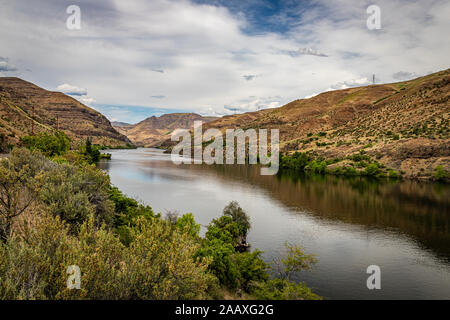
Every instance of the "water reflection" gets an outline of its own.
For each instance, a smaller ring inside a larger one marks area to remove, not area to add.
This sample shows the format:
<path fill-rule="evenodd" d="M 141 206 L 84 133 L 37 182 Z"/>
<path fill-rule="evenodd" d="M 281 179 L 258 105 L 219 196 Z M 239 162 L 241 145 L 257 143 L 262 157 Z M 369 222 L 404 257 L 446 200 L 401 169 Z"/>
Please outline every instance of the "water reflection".
<path fill-rule="evenodd" d="M 338 220 L 342 222 L 393 230 L 412 236 L 427 248 L 431 249 L 442 258 L 450 262 L 450 189 L 449 185 L 410 181 L 395 182 L 391 181 L 382 181 L 360 177 L 349 178 L 317 175 L 303 175 L 283 174 L 276 177 L 260 176 L 258 168 L 250 166 L 204 166 L 193 166 L 192 170 L 214 170 L 221 173 L 217 177 L 244 180 L 253 185 L 257 185 L 269 191 L 271 196 L 282 202 L 286 206 L 308 212 L 322 218 Z"/>
<path fill-rule="evenodd" d="M 298 280 L 304 281 L 322 295 L 329 298 L 372 299 L 377 298 L 402 299 L 450 298 L 450 273 L 449 186 L 408 181 L 398 183 L 380 182 L 362 178 L 344 179 L 335 177 L 294 175 L 261 176 L 259 168 L 252 166 L 237 166 L 175 165 L 159 150 L 147 149 L 113 151 L 113 160 L 99 164 L 102 168 L 108 170 L 113 183 L 130 195 L 139 198 L 151 205 L 156 211 L 177 210 L 182 213 L 193 212 L 197 221 L 204 225 L 221 214 L 221 209 L 231 200 L 237 200 L 251 217 L 252 227 L 248 239 L 254 246 L 263 250 L 268 261 L 279 255 L 285 241 L 299 243 L 308 251 L 317 255 L 319 262 L 315 272 L 300 274 Z M 382 290 L 369 291 L 366 287 L 366 267 L 372 264 L 380 265 L 382 272 Z"/>

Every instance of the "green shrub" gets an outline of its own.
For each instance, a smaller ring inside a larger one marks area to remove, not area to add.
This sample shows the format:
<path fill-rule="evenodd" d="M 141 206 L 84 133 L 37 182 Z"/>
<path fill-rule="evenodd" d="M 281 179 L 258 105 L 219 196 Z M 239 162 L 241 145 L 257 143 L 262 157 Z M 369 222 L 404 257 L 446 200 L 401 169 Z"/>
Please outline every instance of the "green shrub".
<path fill-rule="evenodd" d="M 233 222 L 234 222 L 238 225 L 240 236 L 245 239 L 249 230 L 251 226 L 249 217 L 246 213 L 239 205 L 236 201 L 231 201 L 223 210 L 223 216 L 227 216 L 231 217 Z"/>
<path fill-rule="evenodd" d="M 252 291 L 252 295 L 257 299 L 262 300 L 321 300 L 321 297 L 315 294 L 303 283 L 296 283 L 283 279 L 273 279 L 268 281 L 264 282 L 255 283 Z"/>
<path fill-rule="evenodd" d="M 188 234 L 192 237 L 194 238 L 198 238 L 199 236 L 200 228 L 200 224 L 197 224 L 192 213 L 188 213 L 177 219 L 176 224 L 176 225 L 180 231 L 180 232 L 184 232 Z"/>
<path fill-rule="evenodd" d="M 327 167 L 327 163 L 325 161 L 313 160 L 309 165 L 309 170 L 314 173 L 322 174 L 325 173 L 326 167 Z"/>
<path fill-rule="evenodd" d="M 129 248 L 124 246 L 114 234 L 103 228 L 96 228 L 93 215 L 82 225 L 78 236 L 71 235 L 68 225 L 59 219 L 43 212 L 33 222 L 25 222 L 20 231 L 7 244 L 0 244 L 0 299 L 204 299 L 208 297 L 208 289 L 215 286 L 215 280 L 207 271 L 208 261 L 203 259 L 191 259 L 198 247 L 188 235 L 177 232 L 166 222 L 161 219 L 148 220 L 140 219 L 132 234 L 133 240 Z M 69 265 L 78 265 L 81 272 L 81 288 L 77 290 L 68 290 L 66 284 L 68 277 L 66 270 Z"/>
<path fill-rule="evenodd" d="M 434 170 L 434 172 L 433 174 L 434 178 L 438 181 L 446 181 L 449 177 L 449 172 L 444 169 L 442 165 L 438 165 Z"/>
<path fill-rule="evenodd" d="M 71 139 L 62 131 L 56 131 L 51 133 L 46 132 L 42 132 L 36 135 L 32 136 L 25 136 L 21 138 L 22 145 L 31 150 L 37 150 L 50 157 L 65 154 L 70 148 Z"/>
<path fill-rule="evenodd" d="M 113 227 L 114 217 L 114 204 L 109 198 L 108 192 L 110 184 L 109 177 L 104 173 L 93 166 L 87 165 L 79 167 L 69 164 L 57 165 L 46 173 L 43 180 L 44 182 L 39 192 L 39 196 L 42 203 L 46 205 L 49 211 L 54 215 L 69 223 L 72 232 L 77 232 L 79 228 L 86 220 L 90 214 L 95 214 L 95 217 L 97 225 L 105 224 L 109 228 Z"/>
<path fill-rule="evenodd" d="M 346 167 L 344 170 L 344 175 L 349 176 L 356 176 L 358 173 L 355 168 L 351 167 Z"/>
<path fill-rule="evenodd" d="M 397 171 L 391 169 L 389 170 L 388 171 L 388 177 L 390 178 L 397 179 L 401 178 L 400 172 L 399 174 Z"/>
<path fill-rule="evenodd" d="M 364 171 L 365 175 L 374 177 L 381 173 L 378 165 L 379 164 L 374 163 L 367 165 L 367 166 Z"/>

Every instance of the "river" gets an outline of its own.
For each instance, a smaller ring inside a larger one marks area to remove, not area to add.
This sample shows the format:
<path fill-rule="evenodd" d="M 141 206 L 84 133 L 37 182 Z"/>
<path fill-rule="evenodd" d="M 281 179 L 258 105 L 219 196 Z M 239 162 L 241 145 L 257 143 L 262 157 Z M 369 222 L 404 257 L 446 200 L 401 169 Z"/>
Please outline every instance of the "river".
<path fill-rule="evenodd" d="M 111 150 L 112 160 L 103 160 L 98 166 L 109 173 L 112 183 L 125 193 L 151 206 L 155 212 L 177 211 L 181 214 L 192 211 L 204 234 L 206 224 L 220 215 L 223 208 L 229 201 L 236 200 L 250 216 L 252 225 L 248 238 L 252 247 L 264 251 L 264 259 L 269 262 L 280 255 L 286 241 L 300 245 L 309 253 L 315 254 L 319 261 L 313 271 L 299 273 L 296 280 L 305 282 L 316 293 L 328 299 L 450 299 L 450 186 L 441 184 L 407 181 L 397 183 L 376 181 L 358 177 L 349 179 L 326 176 L 260 176 L 257 166 L 176 165 L 171 162 L 170 156 L 157 149 L 140 148 L 135 150 Z M 365 272 L 369 265 L 378 265 L 381 270 L 381 290 L 369 290 L 365 284 L 369 275 Z"/>

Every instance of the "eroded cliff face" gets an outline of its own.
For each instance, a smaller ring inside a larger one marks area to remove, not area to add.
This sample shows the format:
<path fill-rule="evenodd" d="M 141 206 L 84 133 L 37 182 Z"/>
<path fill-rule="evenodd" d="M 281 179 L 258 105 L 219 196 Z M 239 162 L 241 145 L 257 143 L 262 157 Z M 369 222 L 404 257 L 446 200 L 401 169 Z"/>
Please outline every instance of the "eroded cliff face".
<path fill-rule="evenodd" d="M 7 138 L 9 143 L 16 144 L 20 137 L 34 133 L 56 129 L 62 130 L 75 141 L 83 140 L 90 136 L 95 144 L 114 146 L 124 145 L 130 142 L 128 138 L 115 130 L 108 119 L 98 112 L 84 105 L 71 97 L 59 92 L 48 91 L 22 79 L 11 77 L 0 77 L 0 134 L 3 133 Z"/>

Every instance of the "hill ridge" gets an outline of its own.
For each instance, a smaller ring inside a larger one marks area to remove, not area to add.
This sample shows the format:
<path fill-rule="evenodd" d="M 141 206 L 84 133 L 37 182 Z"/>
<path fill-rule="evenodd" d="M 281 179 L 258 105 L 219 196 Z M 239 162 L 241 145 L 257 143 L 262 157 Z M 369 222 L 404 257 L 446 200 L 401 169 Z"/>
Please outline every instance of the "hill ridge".
<path fill-rule="evenodd" d="M 63 130 L 75 141 L 91 137 L 94 143 L 114 146 L 123 145 L 130 143 L 129 139 L 116 131 L 112 126 L 109 120 L 97 111 L 83 104 L 77 100 L 63 93 L 44 89 L 28 81 L 15 77 L 0 77 L 0 133 L 6 136 L 9 144 L 17 144 L 21 136 L 33 134 L 31 132 L 49 131 L 57 129 Z M 33 129 L 32 122 L 35 124 Z"/>

